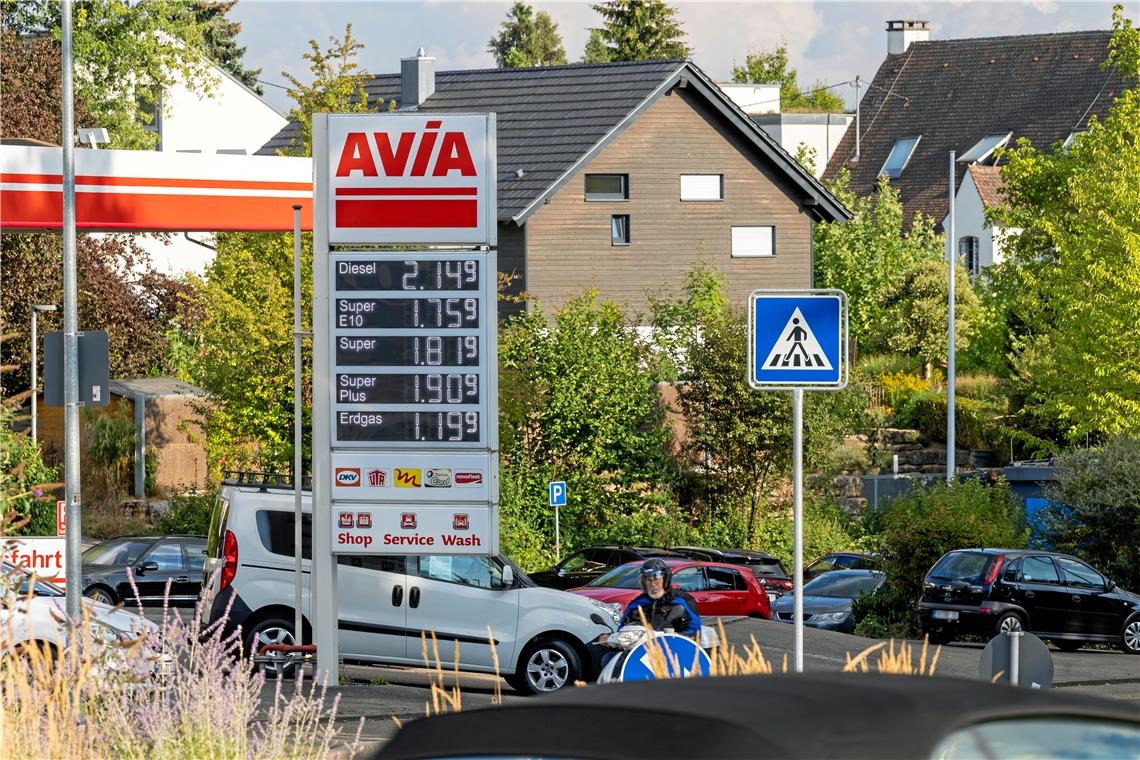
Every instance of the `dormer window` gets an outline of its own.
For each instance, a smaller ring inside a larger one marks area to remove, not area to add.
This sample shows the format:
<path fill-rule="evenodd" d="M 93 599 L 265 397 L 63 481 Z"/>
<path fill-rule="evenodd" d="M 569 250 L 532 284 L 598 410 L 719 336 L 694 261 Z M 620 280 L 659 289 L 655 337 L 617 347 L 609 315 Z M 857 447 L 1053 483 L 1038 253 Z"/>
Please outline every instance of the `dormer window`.
<path fill-rule="evenodd" d="M 907 164 L 913 152 L 920 140 L 920 136 L 901 138 L 897 140 L 881 170 L 878 176 L 886 175 L 893 179 L 899 177 Z"/>
<path fill-rule="evenodd" d="M 992 133 L 987 135 L 961 156 L 957 161 L 965 163 L 985 163 L 997 149 L 1006 145 L 1012 136 L 1012 131 L 1002 133 Z"/>

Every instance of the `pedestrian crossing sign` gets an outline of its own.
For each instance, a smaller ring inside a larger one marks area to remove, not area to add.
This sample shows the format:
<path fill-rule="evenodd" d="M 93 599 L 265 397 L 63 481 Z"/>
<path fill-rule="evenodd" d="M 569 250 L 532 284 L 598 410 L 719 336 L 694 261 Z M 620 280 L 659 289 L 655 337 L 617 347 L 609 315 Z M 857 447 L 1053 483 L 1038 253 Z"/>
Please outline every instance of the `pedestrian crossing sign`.
<path fill-rule="evenodd" d="M 848 374 L 846 349 L 847 327 L 846 293 L 832 289 L 795 290 L 756 290 L 751 293 L 749 303 L 749 383 L 755 389 L 813 389 L 836 390 L 846 387 Z"/>

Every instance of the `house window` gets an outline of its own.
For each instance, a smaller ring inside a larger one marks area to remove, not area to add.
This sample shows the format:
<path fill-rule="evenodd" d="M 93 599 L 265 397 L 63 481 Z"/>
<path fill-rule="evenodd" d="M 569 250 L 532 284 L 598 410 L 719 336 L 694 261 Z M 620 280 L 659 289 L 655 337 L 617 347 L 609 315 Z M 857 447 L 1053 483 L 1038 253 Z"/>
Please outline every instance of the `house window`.
<path fill-rule="evenodd" d="M 893 179 L 899 177 L 907 164 L 915 148 L 920 141 L 920 137 L 908 137 L 897 140 L 881 170 L 878 176 L 886 175 Z"/>
<path fill-rule="evenodd" d="M 979 250 L 979 239 L 975 236 L 966 236 L 959 239 L 958 246 L 959 259 L 962 264 L 969 274 L 972 280 L 976 278 L 980 271 Z"/>
<path fill-rule="evenodd" d="M 680 179 L 680 201 L 723 201 L 723 174 L 696 175 L 681 174 Z"/>
<path fill-rule="evenodd" d="M 629 215 L 613 215 L 611 218 L 611 235 L 612 245 L 617 246 L 630 245 L 630 219 Z"/>
<path fill-rule="evenodd" d="M 774 256 L 774 226 L 753 226 L 751 227 L 732 227 L 731 234 L 732 247 L 731 252 L 732 257 L 763 257 Z"/>
<path fill-rule="evenodd" d="M 586 174 L 585 179 L 585 201 L 603 201 L 628 200 L 629 196 L 628 187 L 628 174 Z"/>
<path fill-rule="evenodd" d="M 958 162 L 969 163 L 982 163 L 987 161 L 997 149 L 1007 144 L 1013 132 L 990 133 L 958 158 Z"/>

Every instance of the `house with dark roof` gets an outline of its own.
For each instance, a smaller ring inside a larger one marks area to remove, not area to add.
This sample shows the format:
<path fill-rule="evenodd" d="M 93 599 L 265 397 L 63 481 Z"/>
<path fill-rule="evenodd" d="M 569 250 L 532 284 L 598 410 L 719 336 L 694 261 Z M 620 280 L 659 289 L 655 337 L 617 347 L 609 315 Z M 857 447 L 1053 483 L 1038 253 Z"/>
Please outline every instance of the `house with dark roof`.
<path fill-rule="evenodd" d="M 956 189 L 961 195 L 964 183 L 969 191 L 956 208 L 957 245 L 966 265 L 974 270 L 1000 259 L 1000 231 L 996 253 L 993 244 L 993 231 L 983 233 L 982 207 L 1001 203 L 1000 173 L 995 169 L 997 149 L 1024 138 L 1041 151 L 1065 144 L 1095 117 L 1102 119 L 1125 85 L 1116 69 L 1102 70 L 1111 30 L 931 41 L 928 21 L 888 20 L 888 53 L 859 106 L 858 135 L 850 128 L 828 164 L 823 179 L 834 179 L 844 168 L 850 172 L 852 191 L 864 196 L 873 193 L 878 178 L 885 173 L 900 194 L 908 227 L 917 212 L 932 218 L 941 227 L 948 214 L 949 153 L 956 151 Z"/>
<path fill-rule="evenodd" d="M 370 100 L 395 100 L 397 108 L 433 112 L 493 112 L 497 114 L 497 186 L 499 270 L 514 277 L 513 291 L 525 291 L 548 307 L 556 307 L 585 288 L 597 288 L 601 297 L 644 311 L 647 293 L 681 286 L 685 272 L 699 262 L 721 270 L 738 304 L 755 288 L 808 288 L 812 282 L 812 227 L 818 221 L 845 221 L 851 214 L 690 61 L 674 60 L 535 68 L 435 72 L 433 59 L 420 54 L 402 61 L 401 73 L 377 76 L 366 84 Z M 290 147 L 300 132 L 291 123 L 258 152 L 271 155 Z"/>

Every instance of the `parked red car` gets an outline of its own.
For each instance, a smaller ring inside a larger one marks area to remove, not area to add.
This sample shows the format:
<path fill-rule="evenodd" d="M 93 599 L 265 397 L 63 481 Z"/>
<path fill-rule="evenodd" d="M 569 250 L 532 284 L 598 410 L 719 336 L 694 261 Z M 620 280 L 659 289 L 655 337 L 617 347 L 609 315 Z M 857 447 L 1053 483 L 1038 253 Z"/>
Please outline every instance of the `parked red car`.
<path fill-rule="evenodd" d="M 768 595 L 753 573 L 746 568 L 725 563 L 679 560 L 666 560 L 673 573 L 673 586 L 690 594 L 697 603 L 698 613 L 703 616 L 751 616 L 770 619 L 771 613 Z M 584 586 L 570 589 L 571 593 L 582 595 L 606 603 L 618 603 L 624 607 L 641 592 L 639 570 L 642 563 L 634 562 L 620 566 Z"/>

